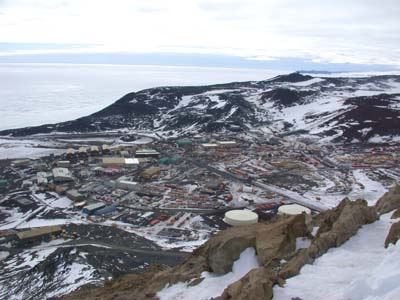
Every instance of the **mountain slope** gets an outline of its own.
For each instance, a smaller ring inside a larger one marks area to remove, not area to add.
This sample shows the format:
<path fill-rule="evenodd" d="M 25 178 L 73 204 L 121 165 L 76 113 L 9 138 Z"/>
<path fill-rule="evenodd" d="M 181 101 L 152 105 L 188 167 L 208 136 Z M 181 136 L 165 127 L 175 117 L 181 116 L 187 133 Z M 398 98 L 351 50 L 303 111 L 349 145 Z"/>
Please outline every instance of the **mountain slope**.
<path fill-rule="evenodd" d="M 318 137 L 350 141 L 355 140 L 364 141 L 381 136 L 393 136 L 400 135 L 399 121 L 400 117 L 400 76 L 380 76 L 360 78 L 316 78 L 298 73 L 286 74 L 269 80 L 254 82 L 239 82 L 216 85 L 191 87 L 159 87 L 128 94 L 111 105 L 96 113 L 73 121 L 20 129 L 1 131 L 0 135 L 9 135 L 20 136 L 40 133 L 61 132 L 90 132 L 121 129 L 157 131 L 166 135 L 206 132 L 247 130 L 256 127 L 267 127 L 275 133 L 282 134 L 299 131 L 307 132 Z"/>

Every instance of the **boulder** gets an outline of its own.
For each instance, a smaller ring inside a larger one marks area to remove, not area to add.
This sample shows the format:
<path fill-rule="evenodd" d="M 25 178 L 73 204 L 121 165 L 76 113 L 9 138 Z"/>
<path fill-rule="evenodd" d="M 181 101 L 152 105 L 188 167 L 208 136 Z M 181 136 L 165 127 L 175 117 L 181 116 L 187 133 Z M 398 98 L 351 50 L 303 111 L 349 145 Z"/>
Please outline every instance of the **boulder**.
<path fill-rule="evenodd" d="M 296 250 L 296 237 L 303 237 L 308 235 L 308 229 L 306 225 L 306 217 L 304 213 L 300 215 L 287 217 L 279 219 L 275 222 L 266 226 L 258 228 L 256 234 L 256 251 L 262 263 L 266 266 L 275 259 L 280 260 Z"/>
<path fill-rule="evenodd" d="M 266 267 L 260 267 L 252 270 L 239 280 L 229 285 L 224 291 L 222 295 L 219 299 L 224 300 L 268 300 L 272 299 L 273 294 L 272 291 L 273 285 L 278 282 L 277 276 L 270 272 Z"/>
<path fill-rule="evenodd" d="M 379 214 L 383 214 L 391 211 L 395 209 L 399 209 L 400 207 L 400 185 L 396 184 L 378 200 L 375 206 Z"/>
<path fill-rule="evenodd" d="M 398 209 L 392 214 L 391 219 L 395 219 L 400 218 L 400 208 Z"/>
<path fill-rule="evenodd" d="M 301 249 L 300 251 L 293 256 L 284 264 L 283 264 L 281 269 L 279 272 L 279 276 L 284 279 L 285 279 L 298 275 L 302 267 L 306 264 L 312 263 L 313 261 L 308 252 L 308 249 Z"/>
<path fill-rule="evenodd" d="M 385 241 L 385 246 L 386 248 L 390 245 L 388 244 L 396 244 L 397 242 L 400 238 L 400 220 L 399 222 L 392 224 L 392 225 L 388 234 Z"/>
<path fill-rule="evenodd" d="M 224 274 L 231 271 L 234 261 L 238 259 L 241 253 L 246 249 L 250 247 L 255 247 L 256 239 L 256 233 L 257 229 L 266 225 L 262 224 L 252 224 L 254 225 L 233 227 L 219 233 L 209 240 L 206 244 L 199 248 L 196 252 L 205 257 L 208 265 L 211 272 L 218 274 Z"/>

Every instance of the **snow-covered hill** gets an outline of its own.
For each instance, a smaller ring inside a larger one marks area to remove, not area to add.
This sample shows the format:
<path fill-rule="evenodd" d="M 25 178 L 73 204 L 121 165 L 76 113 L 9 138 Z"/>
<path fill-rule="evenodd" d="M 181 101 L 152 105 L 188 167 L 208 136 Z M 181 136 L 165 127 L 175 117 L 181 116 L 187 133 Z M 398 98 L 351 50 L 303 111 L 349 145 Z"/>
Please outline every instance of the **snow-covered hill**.
<path fill-rule="evenodd" d="M 400 76 L 393 75 L 356 78 L 316 78 L 298 73 L 292 73 L 264 81 L 231 83 L 207 86 L 187 87 L 159 87 L 128 94 L 113 104 L 94 114 L 76 120 L 50 125 L 3 131 L 0 135 L 24 135 L 55 132 L 88 132 L 120 129 L 125 130 L 147 130 L 156 131 L 166 135 L 173 135 L 189 133 L 225 131 L 243 131 L 255 128 L 262 128 L 278 134 L 308 134 L 334 141 L 364 141 L 377 142 L 400 138 Z"/>

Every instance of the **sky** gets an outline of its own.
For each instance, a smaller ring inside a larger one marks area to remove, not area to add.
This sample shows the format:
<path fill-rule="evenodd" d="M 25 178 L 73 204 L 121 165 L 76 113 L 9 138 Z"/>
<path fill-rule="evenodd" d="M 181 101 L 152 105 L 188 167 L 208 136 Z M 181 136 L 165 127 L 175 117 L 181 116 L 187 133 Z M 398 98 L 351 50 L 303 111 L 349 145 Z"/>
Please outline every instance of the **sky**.
<path fill-rule="evenodd" d="M 400 69 L 400 1 L 396 0 L 240 0 L 34 0 L 0 0 L 0 62 L 94 62 L 104 63 L 117 61 L 135 63 L 153 61 L 147 57 L 152 55 L 156 64 L 179 64 L 179 57 L 194 65 L 219 65 L 222 60 L 224 66 L 265 67 L 292 63 L 300 68 L 333 69 L 339 70 L 359 68 L 370 69 Z"/>

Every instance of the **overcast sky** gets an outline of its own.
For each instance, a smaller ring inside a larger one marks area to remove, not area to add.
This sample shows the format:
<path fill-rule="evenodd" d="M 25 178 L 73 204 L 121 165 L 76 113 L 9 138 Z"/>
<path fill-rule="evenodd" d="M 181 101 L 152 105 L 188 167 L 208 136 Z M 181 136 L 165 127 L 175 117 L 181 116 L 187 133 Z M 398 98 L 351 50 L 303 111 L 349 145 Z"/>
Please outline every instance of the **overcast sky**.
<path fill-rule="evenodd" d="M 320 63 L 376 64 L 400 67 L 400 0 L 394 0 L 195 0 L 0 0 L 0 55 L 43 53 L 73 52 L 106 53 L 112 52 L 141 53 L 173 53 L 225 55 L 254 60 L 272 60 L 291 58 L 309 60 Z"/>

